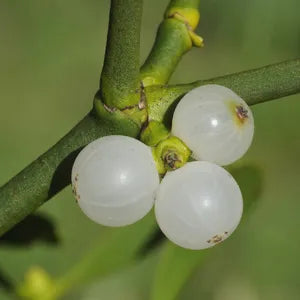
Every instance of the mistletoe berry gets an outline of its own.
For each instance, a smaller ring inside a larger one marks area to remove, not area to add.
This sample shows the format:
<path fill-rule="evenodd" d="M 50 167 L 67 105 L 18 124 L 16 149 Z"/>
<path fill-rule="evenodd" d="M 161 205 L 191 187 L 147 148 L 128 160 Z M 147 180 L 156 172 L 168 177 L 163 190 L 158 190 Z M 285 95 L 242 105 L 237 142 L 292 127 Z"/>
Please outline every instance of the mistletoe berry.
<path fill-rule="evenodd" d="M 227 238 L 235 229 L 238 225 L 242 216 L 243 206 L 242 195 L 238 185 L 231 175 L 224 168 L 209 162 L 190 162 L 181 168 L 166 174 L 159 187 L 155 204 L 155 213 L 157 221 L 161 229 L 170 240 L 181 247 L 192 249 L 203 249 L 211 247 Z"/>
<path fill-rule="evenodd" d="M 159 183 L 159 176 L 152 155 L 150 148 L 139 141 L 129 137 L 115 135 L 117 136 L 107 136 L 94 141 L 84 148 L 76 158 L 72 171 L 72 184 L 74 193 L 80 207 L 85 214 L 91 219 L 100 224 L 110 226 L 123 226 L 136 222 L 147 214 L 153 206 L 155 193 Z"/>
<path fill-rule="evenodd" d="M 254 122 L 251 110 L 242 98 L 229 89 L 219 85 L 205 85 L 192 90 L 184 96 L 177 106 L 173 116 L 172 133 L 184 141 L 187 146 L 192 150 L 194 159 L 201 160 L 210 161 L 220 165 L 227 165 L 233 163 L 244 155 L 250 146 L 253 138 L 254 130 Z"/>

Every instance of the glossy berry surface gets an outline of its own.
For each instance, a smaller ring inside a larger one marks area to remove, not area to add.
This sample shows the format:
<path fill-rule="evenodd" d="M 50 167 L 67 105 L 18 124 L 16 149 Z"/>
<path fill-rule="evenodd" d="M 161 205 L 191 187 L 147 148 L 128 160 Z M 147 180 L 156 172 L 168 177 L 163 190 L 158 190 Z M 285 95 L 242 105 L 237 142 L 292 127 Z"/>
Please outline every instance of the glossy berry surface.
<path fill-rule="evenodd" d="M 243 202 L 241 193 L 239 187 L 234 179 L 226 170 L 219 166 L 209 162 L 200 161 L 202 162 L 190 162 L 181 168 L 166 174 L 162 181 L 158 190 L 155 205 L 155 213 L 158 224 L 165 235 L 174 243 L 182 247 L 190 249 L 203 249 L 211 247 L 227 238 L 235 229 L 239 223 L 242 215 L 243 207 Z"/>
<path fill-rule="evenodd" d="M 85 214 L 91 219 L 98 223 L 108 226 L 123 226 L 136 222 L 147 214 L 153 206 L 155 193 L 159 184 L 159 176 L 152 156 L 151 149 L 138 140 L 129 137 L 128 136 L 107 136 L 94 141 L 85 147 L 78 155 L 73 166 L 72 173 L 72 181 L 73 191 L 80 207 Z"/>
<path fill-rule="evenodd" d="M 193 157 L 198 160 L 210 161 L 220 165 L 227 165 L 233 163 L 244 155 L 250 146 L 253 138 L 254 130 L 254 122 L 252 113 L 246 102 L 231 90 L 223 86 L 211 84 L 202 86 L 194 89 L 189 92 L 181 99 L 174 112 L 172 126 L 172 133 L 183 141 L 192 151 Z"/>

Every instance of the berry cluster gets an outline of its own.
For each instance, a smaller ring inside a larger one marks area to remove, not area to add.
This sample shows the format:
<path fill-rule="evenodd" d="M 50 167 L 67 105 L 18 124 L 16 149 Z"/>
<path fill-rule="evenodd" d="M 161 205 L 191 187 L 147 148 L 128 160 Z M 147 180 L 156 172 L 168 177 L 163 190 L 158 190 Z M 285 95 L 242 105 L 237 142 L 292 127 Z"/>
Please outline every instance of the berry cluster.
<path fill-rule="evenodd" d="M 186 163 L 183 167 L 167 172 L 160 183 L 155 161 L 152 155 L 151 148 L 136 139 L 124 136 L 109 136 L 101 138 L 91 143 L 82 150 L 75 161 L 72 172 L 72 181 L 73 191 L 80 207 L 87 216 L 98 223 L 109 226 L 123 226 L 136 222 L 147 214 L 155 203 L 155 213 L 158 224 L 166 236 L 175 243 L 185 248 L 194 249 L 204 249 L 212 246 L 224 240 L 235 230 L 242 216 L 243 202 L 240 190 L 236 182 L 230 174 L 218 165 L 227 165 L 239 159 L 248 149 L 253 138 L 254 124 L 252 113 L 246 103 L 230 89 L 217 85 L 205 85 L 191 91 L 183 97 L 174 111 L 171 134 L 181 139 L 192 151 L 192 156 L 196 161 Z"/>

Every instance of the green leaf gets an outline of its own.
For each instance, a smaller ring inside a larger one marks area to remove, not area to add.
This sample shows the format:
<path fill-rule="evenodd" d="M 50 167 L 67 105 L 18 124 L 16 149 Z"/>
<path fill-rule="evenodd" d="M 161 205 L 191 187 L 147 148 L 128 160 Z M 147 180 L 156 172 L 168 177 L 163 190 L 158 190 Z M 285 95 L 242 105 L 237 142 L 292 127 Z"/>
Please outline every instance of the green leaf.
<path fill-rule="evenodd" d="M 148 255 L 140 259 L 120 270 L 103 278 L 94 281 L 78 289 L 70 291 L 71 292 L 62 299 L 65 300 L 81 300 L 94 299 L 117 300 L 121 299 L 124 300 L 144 300 L 149 299 L 149 295 L 151 290 L 151 284 L 156 265 L 160 254 L 159 248 L 157 248 Z"/>
<path fill-rule="evenodd" d="M 197 266 L 202 263 L 207 255 L 207 251 L 205 250 L 199 251 L 189 250 L 179 247 L 174 244 L 170 242 L 166 242 L 162 250 L 160 259 L 159 259 L 156 271 L 155 276 L 151 298 L 151 300 L 172 300 L 176 298 L 181 289 Z"/>
<path fill-rule="evenodd" d="M 58 287 L 63 292 L 80 284 L 83 284 L 93 279 L 102 277 L 121 269 L 135 260 L 136 256 L 147 240 L 149 236 L 155 227 L 155 220 L 153 214 L 151 213 L 137 223 L 127 227 L 107 229 L 106 237 L 102 237 L 101 241 L 96 245 L 82 257 L 81 261 L 76 265 L 60 279 L 58 281 Z"/>

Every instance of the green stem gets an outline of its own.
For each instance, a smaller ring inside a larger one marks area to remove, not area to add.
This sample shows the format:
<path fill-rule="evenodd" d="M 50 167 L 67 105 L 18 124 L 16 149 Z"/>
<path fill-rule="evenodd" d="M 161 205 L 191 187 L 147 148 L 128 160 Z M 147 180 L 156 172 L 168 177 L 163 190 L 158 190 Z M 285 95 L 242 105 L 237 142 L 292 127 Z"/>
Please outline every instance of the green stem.
<path fill-rule="evenodd" d="M 118 134 L 127 135 L 135 137 L 139 134 L 139 127 L 131 121 L 125 119 L 121 119 L 114 121 L 108 118 L 100 120 L 91 113 L 82 120 L 64 137 L 56 144 L 45 153 L 0 188 L 0 236 L 16 224 L 65 187 L 70 184 L 71 169 L 75 158 L 81 148 L 95 139 L 105 135 Z"/>
<path fill-rule="evenodd" d="M 205 84 L 217 84 L 225 86 L 233 90 L 245 100 L 250 105 L 252 105 L 298 93 L 300 92 L 300 59 L 295 59 L 254 69 L 211 79 L 198 81 L 188 84 L 168 86 L 159 86 L 147 87 L 146 91 L 148 103 L 148 108 L 149 120 L 154 120 L 159 122 L 164 121 L 169 124 L 174 108 L 183 95 L 192 89 Z"/>
<path fill-rule="evenodd" d="M 198 23 L 200 14 L 199 16 L 198 8 L 200 0 L 172 0 L 170 3 L 166 11 L 164 20 L 159 27 L 154 45 L 149 55 L 141 69 L 141 76 L 144 86 L 157 85 L 161 85 L 167 83 L 170 77 L 175 69 L 183 54 L 187 52 L 193 45 L 193 40 L 190 34 Z"/>
<path fill-rule="evenodd" d="M 69 184 L 72 164 L 77 153 L 83 146 L 97 138 L 102 136 L 114 134 L 128 135 L 134 137 L 138 136 L 140 129 L 136 123 L 124 117 L 107 112 L 107 116 L 97 119 L 91 112 L 81 121 L 64 137 L 60 141 L 8 182 L 0 188 L 0 235 L 1 235 Z M 191 84 L 165 87 L 146 87 L 146 93 L 150 118 L 154 120 L 161 121 L 171 117 L 171 113 L 177 102 L 184 94 L 193 88 L 203 84 L 212 83 L 222 84 L 231 88 L 239 94 L 251 105 L 286 96 L 300 92 L 300 59 L 289 61 L 257 69 L 202 81 L 195 82 Z"/>
<path fill-rule="evenodd" d="M 102 99 L 108 106 L 115 107 L 120 109 L 138 104 L 140 95 L 139 70 L 140 62 L 139 58 L 140 54 L 140 31 L 142 12 L 143 0 L 111 0 L 111 4 L 109 25 L 106 50 L 104 64 L 101 76 L 101 87 Z"/>

